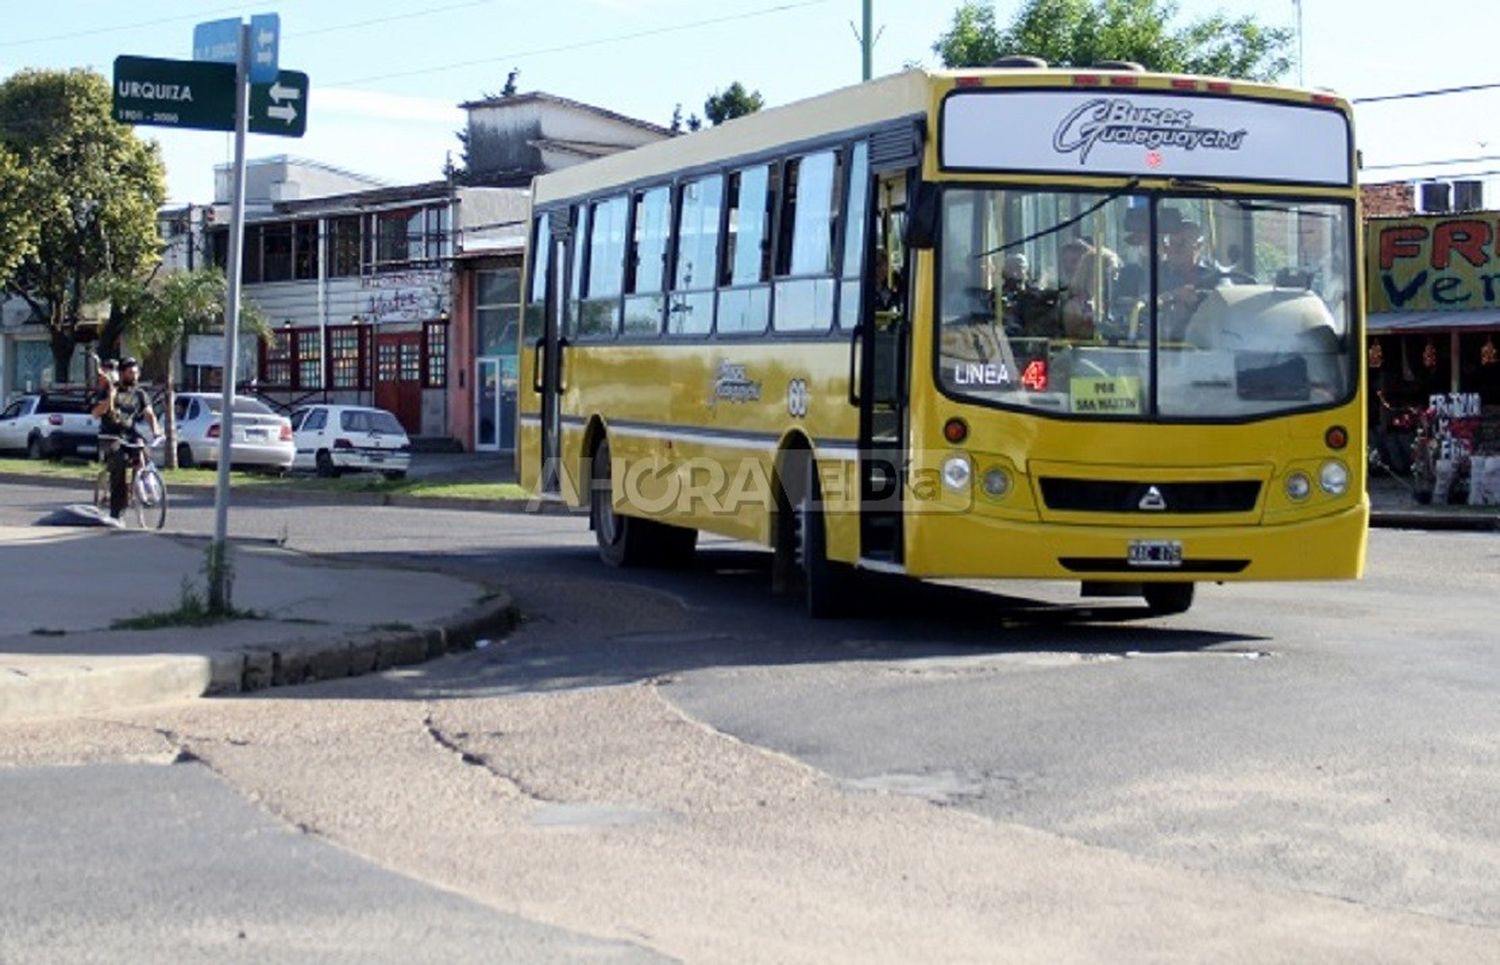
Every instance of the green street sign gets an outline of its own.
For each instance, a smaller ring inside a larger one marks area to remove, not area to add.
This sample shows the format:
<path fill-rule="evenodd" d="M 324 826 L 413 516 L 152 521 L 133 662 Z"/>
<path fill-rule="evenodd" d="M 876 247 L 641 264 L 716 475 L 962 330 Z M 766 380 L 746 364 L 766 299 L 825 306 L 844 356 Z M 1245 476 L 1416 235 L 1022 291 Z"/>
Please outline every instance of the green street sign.
<path fill-rule="evenodd" d="M 234 126 L 236 66 L 217 62 L 172 60 L 121 55 L 114 60 L 113 115 L 116 121 L 130 124 L 233 132 Z M 308 76 L 303 72 L 282 70 L 273 83 L 250 85 L 248 132 L 277 136 L 300 137 L 305 134 L 309 83 Z"/>
<path fill-rule="evenodd" d="M 113 115 L 116 121 L 131 124 L 222 131 L 232 131 L 235 95 L 235 66 L 228 64 L 198 61 L 183 61 L 122 55 L 116 58 L 114 66 Z"/>
<path fill-rule="evenodd" d="M 248 130 L 252 133 L 300 138 L 305 133 L 306 125 L 309 82 L 307 74 L 296 71 L 281 70 L 273 84 L 251 84 Z"/>

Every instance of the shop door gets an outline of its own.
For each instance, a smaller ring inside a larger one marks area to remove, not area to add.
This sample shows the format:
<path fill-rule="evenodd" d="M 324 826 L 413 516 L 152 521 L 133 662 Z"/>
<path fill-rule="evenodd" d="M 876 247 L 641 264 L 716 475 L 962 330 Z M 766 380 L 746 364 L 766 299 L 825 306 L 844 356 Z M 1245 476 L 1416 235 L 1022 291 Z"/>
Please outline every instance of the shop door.
<path fill-rule="evenodd" d="M 421 378 L 422 371 L 421 358 L 422 340 L 420 332 L 378 335 L 376 343 L 376 365 L 375 405 L 393 413 L 409 435 L 416 436 L 421 434 L 422 397 Z"/>
<path fill-rule="evenodd" d="M 502 444 L 501 414 L 500 409 L 501 389 L 500 385 L 501 363 L 500 358 L 482 358 L 477 361 L 476 378 L 475 451 L 498 451 Z"/>

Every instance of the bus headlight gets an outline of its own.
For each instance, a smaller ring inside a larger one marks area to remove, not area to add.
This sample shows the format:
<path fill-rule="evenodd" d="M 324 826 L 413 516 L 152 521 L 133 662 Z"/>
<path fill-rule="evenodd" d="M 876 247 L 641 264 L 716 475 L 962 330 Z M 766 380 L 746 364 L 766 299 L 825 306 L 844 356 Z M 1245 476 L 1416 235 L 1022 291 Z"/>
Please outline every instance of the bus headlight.
<path fill-rule="evenodd" d="M 972 475 L 972 469 L 967 456 L 951 456 L 943 462 L 941 471 L 944 484 L 949 489 L 962 492 L 967 490 L 970 486 Z"/>
<path fill-rule="evenodd" d="M 1324 463 L 1320 470 L 1319 482 L 1322 489 L 1330 495 L 1341 495 L 1347 490 L 1349 482 L 1349 472 L 1347 468 L 1342 462 L 1335 460 L 1329 460 Z"/>
<path fill-rule="evenodd" d="M 1007 494 L 1011 485 L 1010 478 L 1004 470 L 998 467 L 991 467 L 982 475 L 981 486 L 986 495 L 995 499 L 1001 498 Z"/>
<path fill-rule="evenodd" d="M 1291 474 L 1286 478 L 1285 487 L 1287 495 L 1294 501 L 1300 501 L 1306 499 L 1310 493 L 1311 487 L 1311 480 L 1305 473 L 1296 472 Z"/>

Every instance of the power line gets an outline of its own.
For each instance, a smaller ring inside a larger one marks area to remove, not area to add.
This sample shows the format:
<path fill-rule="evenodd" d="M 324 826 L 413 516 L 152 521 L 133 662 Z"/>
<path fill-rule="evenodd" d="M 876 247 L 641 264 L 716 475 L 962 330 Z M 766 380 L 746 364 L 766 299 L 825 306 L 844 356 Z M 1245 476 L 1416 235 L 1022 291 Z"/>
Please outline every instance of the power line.
<path fill-rule="evenodd" d="M 826 4 L 830 0 L 800 0 L 752 11 L 682 23 L 625 34 L 543 48 L 499 54 L 481 59 L 437 65 L 429 67 L 344 80 L 322 85 L 326 87 L 347 87 L 383 80 L 404 78 L 510 61 L 517 59 L 571 51 L 684 31 L 707 26 L 739 21 Z"/>
<path fill-rule="evenodd" d="M 418 11 L 354 21 L 317 28 L 286 33 L 287 38 L 300 38 L 412 19 L 423 18 L 448 11 L 492 4 L 496 0 L 466 0 L 466 2 L 454 3 L 445 6 L 427 7 Z"/>
<path fill-rule="evenodd" d="M 12 47 L 52 42 L 110 33 L 129 31 L 148 27 L 193 20 L 198 20 L 218 14 L 238 12 L 244 10 L 244 4 L 234 6 L 217 8 L 184 15 L 180 15 L 111 26 L 93 28 L 49 36 L 0 41 L 0 48 Z"/>
<path fill-rule="evenodd" d="M 1495 89 L 1500 88 L 1500 82 L 1495 82 L 1419 91 L 1390 94 L 1358 98 L 1353 98 L 1350 103 L 1357 104 L 1363 104 L 1422 98 Z"/>

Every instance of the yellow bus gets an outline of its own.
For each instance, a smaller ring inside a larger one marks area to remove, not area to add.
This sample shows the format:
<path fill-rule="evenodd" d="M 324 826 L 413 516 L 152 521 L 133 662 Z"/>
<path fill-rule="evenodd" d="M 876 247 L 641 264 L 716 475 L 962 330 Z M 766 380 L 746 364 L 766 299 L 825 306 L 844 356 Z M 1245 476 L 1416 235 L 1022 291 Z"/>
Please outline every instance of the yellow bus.
<path fill-rule="evenodd" d="M 800 590 L 815 617 L 845 610 L 862 570 L 926 578 L 1017 578 L 1077 581 L 1087 595 L 1140 595 L 1154 613 L 1186 611 L 1197 581 L 1353 579 L 1362 573 L 1367 528 L 1356 163 L 1348 103 L 1328 94 L 1244 82 L 1146 73 L 1128 64 L 1079 71 L 1034 64 L 978 70 L 902 73 L 542 176 L 535 180 L 523 329 L 518 463 L 522 482 L 543 497 L 587 507 L 603 560 L 612 565 L 665 564 L 687 559 L 701 530 L 772 548 L 774 587 Z"/>

